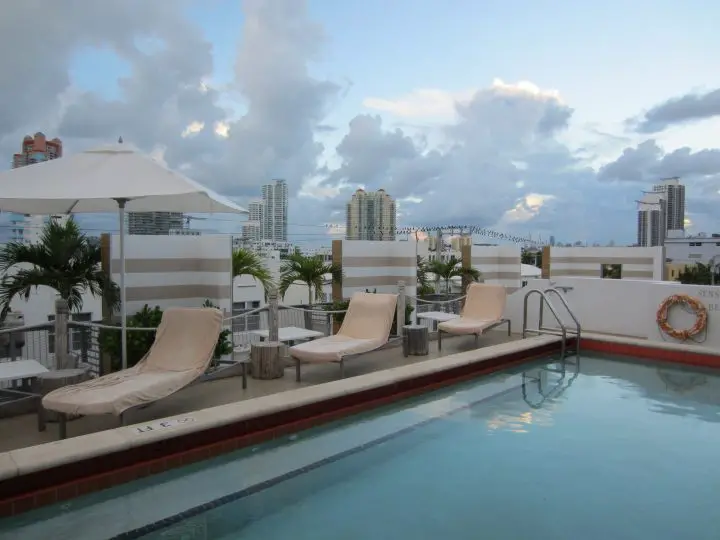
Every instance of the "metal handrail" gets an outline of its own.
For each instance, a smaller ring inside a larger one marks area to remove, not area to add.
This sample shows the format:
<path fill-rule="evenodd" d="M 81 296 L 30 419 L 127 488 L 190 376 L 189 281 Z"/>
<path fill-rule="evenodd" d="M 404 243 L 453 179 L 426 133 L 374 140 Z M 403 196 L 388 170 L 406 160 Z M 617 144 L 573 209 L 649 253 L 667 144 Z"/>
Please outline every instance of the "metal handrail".
<path fill-rule="evenodd" d="M 38 323 L 40 324 L 29 325 L 16 327 L 12 327 L 0 328 L 0 334 L 11 334 L 19 332 L 27 332 L 35 330 L 39 330 L 52 329 L 55 325 L 52 323 Z"/>
<path fill-rule="evenodd" d="M 544 293 L 554 293 L 560 300 L 563 305 L 575 324 L 577 337 L 576 348 L 576 355 L 579 354 L 580 349 L 581 331 L 581 326 L 579 321 L 570 307 L 564 296 L 554 286 L 549 288 L 545 289 Z M 541 303 L 539 321 L 539 327 L 542 328 L 543 312 L 543 307 Z"/>
<path fill-rule="evenodd" d="M 539 289 L 532 289 L 526 293 L 524 298 L 523 321 L 523 331 L 522 335 L 524 339 L 528 331 L 527 326 L 527 319 L 528 299 L 534 292 L 541 296 L 540 305 L 542 310 L 543 302 L 547 304 L 547 305 L 560 327 L 562 335 L 561 348 L 561 360 L 565 358 L 565 354 L 567 337 L 567 330 L 554 307 L 545 293 Z M 537 332 L 539 334 L 543 333 L 543 328 L 539 324 Z"/>

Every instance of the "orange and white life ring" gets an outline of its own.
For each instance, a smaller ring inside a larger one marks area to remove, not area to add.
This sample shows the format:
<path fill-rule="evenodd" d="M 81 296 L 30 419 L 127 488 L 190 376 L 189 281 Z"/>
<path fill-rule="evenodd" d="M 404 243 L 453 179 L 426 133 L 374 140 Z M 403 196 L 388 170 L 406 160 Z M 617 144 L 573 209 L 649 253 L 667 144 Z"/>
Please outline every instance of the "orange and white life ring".
<path fill-rule="evenodd" d="M 677 340 L 686 341 L 694 336 L 698 335 L 706 329 L 708 317 L 708 309 L 697 299 L 688 295 L 677 294 L 666 298 L 660 305 L 656 317 L 657 323 L 661 331 L 667 335 Z M 676 329 L 668 323 L 668 316 L 670 308 L 676 305 L 682 305 L 686 306 L 695 314 L 696 318 L 694 325 L 687 329 Z"/>

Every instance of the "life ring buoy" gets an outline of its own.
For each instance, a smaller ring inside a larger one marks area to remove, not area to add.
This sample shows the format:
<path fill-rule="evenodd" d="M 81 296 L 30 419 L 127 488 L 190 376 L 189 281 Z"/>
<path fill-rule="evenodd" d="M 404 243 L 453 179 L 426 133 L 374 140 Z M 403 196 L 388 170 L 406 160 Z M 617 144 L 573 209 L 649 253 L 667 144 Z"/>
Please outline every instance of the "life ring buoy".
<path fill-rule="evenodd" d="M 660 305 L 656 317 L 657 323 L 661 331 L 667 335 L 677 340 L 686 341 L 694 336 L 698 335 L 706 329 L 708 317 L 708 309 L 697 299 L 688 295 L 680 294 L 676 294 L 665 299 Z M 683 305 L 688 307 L 695 315 L 696 319 L 694 325 L 687 329 L 677 329 L 671 326 L 668 322 L 668 316 L 670 308 L 676 305 Z"/>

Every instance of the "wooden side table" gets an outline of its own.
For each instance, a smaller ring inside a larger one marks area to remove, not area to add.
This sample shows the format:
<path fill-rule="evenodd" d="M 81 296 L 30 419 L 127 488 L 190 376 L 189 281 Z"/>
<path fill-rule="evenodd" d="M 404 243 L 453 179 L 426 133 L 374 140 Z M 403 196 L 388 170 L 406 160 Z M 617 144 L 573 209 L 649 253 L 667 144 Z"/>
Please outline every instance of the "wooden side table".
<path fill-rule="evenodd" d="M 409 355 L 418 356 L 426 356 L 429 352 L 429 331 L 427 326 L 421 325 L 405 325 L 403 328 L 403 351 L 404 357 L 408 357 Z"/>
<path fill-rule="evenodd" d="M 284 376 L 284 371 L 285 367 L 284 360 L 281 354 L 282 344 L 278 342 L 261 341 L 251 344 L 250 360 L 251 373 L 251 377 L 255 379 L 265 380 L 281 378 Z"/>

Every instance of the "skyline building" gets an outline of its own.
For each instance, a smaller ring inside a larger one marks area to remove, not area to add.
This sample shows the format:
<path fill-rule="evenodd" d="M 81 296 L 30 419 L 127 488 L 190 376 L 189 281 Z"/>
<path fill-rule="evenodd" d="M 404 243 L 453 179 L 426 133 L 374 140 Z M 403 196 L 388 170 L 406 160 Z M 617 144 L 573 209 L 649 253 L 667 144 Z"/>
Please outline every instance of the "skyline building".
<path fill-rule="evenodd" d="M 20 152 L 12 155 L 12 169 L 18 168 L 62 157 L 63 151 L 62 141 L 57 137 L 49 141 L 43 132 L 37 132 L 34 136 L 26 135 L 23 139 Z M 0 241 L 13 241 L 28 244 L 36 242 L 39 238 L 45 224 L 51 219 L 66 220 L 68 216 L 55 216 L 27 215 L 15 213 L 8 213 L 10 218 L 9 229 L 0 233 Z"/>
<path fill-rule="evenodd" d="M 663 193 L 659 192 L 645 193 L 638 203 L 637 222 L 637 245 L 643 247 L 663 246 L 666 237 L 667 211 L 667 202 Z"/>
<path fill-rule="evenodd" d="M 684 236 L 685 226 L 685 185 L 683 185 L 678 177 L 663 179 L 653 186 L 653 192 L 661 194 L 666 202 L 664 227 L 665 231 L 664 236 L 676 238 Z"/>
<path fill-rule="evenodd" d="M 287 242 L 288 214 L 288 188 L 285 179 L 276 179 L 271 183 L 262 186 L 262 208 L 258 209 L 258 206 L 253 206 L 250 217 L 260 215 L 261 231 L 261 239 L 278 242 Z"/>
<path fill-rule="evenodd" d="M 351 240 L 395 240 L 396 230 L 396 201 L 383 189 L 373 192 L 369 192 L 359 188 L 352 196 L 346 208 L 346 239 Z"/>

